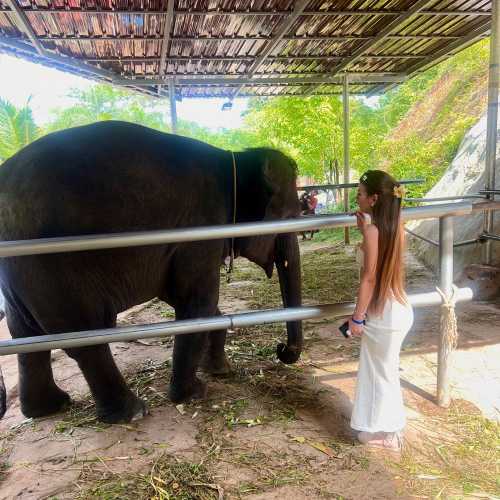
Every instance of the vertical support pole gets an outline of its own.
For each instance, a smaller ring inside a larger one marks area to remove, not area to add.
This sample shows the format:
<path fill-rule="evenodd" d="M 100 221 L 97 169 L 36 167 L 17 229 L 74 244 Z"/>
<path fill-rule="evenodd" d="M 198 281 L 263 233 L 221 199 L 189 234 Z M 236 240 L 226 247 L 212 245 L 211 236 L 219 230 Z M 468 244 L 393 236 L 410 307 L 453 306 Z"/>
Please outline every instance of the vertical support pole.
<path fill-rule="evenodd" d="M 343 122 L 344 144 L 344 183 L 350 183 L 349 168 L 349 127 L 350 123 L 349 118 L 349 86 L 348 75 L 345 73 L 343 84 Z M 349 212 L 349 188 L 344 188 L 344 208 L 345 212 Z M 344 238 L 345 244 L 350 244 L 350 236 L 349 227 L 344 227 Z"/>
<path fill-rule="evenodd" d="M 439 245 L 440 288 L 447 298 L 451 297 L 453 284 L 453 242 L 454 238 L 453 231 L 453 216 L 444 216 L 439 219 Z M 438 350 L 437 396 L 438 405 L 442 407 L 448 407 L 451 401 L 450 390 L 449 371 L 451 363 L 451 352 L 447 349 L 446 332 L 441 325 Z"/>
<path fill-rule="evenodd" d="M 500 40 L 499 36 L 500 22 L 500 0 L 492 0 L 492 26 L 490 40 L 490 55 L 489 68 L 488 91 L 487 127 L 486 148 L 485 170 L 486 184 L 486 189 L 495 189 L 496 150 L 497 148 L 497 132 L 498 103 L 500 72 Z M 488 233 L 493 233 L 494 211 L 485 211 L 484 216 L 484 231 Z M 483 249 L 483 263 L 489 265 L 492 263 L 492 257 L 491 240 L 486 240 Z M 494 194 L 490 194 L 488 198 L 494 201 Z"/>
<path fill-rule="evenodd" d="M 171 123 L 172 133 L 175 134 L 177 133 L 177 113 L 176 109 L 175 88 L 175 83 L 174 79 L 169 79 L 168 84 L 170 107 Z"/>

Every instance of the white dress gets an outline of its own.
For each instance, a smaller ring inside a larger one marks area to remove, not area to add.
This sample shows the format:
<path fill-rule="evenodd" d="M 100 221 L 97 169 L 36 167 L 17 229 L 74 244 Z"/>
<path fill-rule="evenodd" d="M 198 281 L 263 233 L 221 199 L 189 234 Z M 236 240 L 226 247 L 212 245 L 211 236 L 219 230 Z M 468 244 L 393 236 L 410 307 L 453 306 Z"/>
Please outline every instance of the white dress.
<path fill-rule="evenodd" d="M 404 428 L 406 420 L 400 385 L 399 370 L 399 356 L 402 343 L 413 323 L 413 311 L 410 304 L 404 305 L 393 299 L 388 299 L 382 315 L 378 317 L 368 315 L 362 336 L 360 357 L 354 405 L 351 420 L 351 427 L 356 430 L 370 432 L 397 432 Z M 360 249 L 360 259 L 362 264 L 362 253 Z"/>

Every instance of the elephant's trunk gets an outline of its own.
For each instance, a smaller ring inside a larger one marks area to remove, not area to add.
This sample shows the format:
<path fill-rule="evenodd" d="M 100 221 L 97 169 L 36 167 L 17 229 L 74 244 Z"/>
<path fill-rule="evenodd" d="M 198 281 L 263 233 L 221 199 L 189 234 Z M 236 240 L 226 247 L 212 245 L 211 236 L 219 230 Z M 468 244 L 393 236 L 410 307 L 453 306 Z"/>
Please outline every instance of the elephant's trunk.
<path fill-rule="evenodd" d="M 5 387 L 2 372 L 0 367 L 0 419 L 3 417 L 6 411 L 7 407 L 7 400 L 6 391 Z"/>
<path fill-rule="evenodd" d="M 301 281 L 300 258 L 299 248 L 296 234 L 284 234 L 277 237 L 276 244 L 275 261 L 279 276 L 282 298 L 284 307 L 294 307 L 301 306 Z M 288 341 L 287 345 L 280 343 L 277 347 L 277 356 L 283 363 L 290 364 L 296 362 L 299 358 L 301 353 L 303 340 L 302 333 L 302 321 L 294 321 L 292 322 L 287 322 L 287 327 Z"/>

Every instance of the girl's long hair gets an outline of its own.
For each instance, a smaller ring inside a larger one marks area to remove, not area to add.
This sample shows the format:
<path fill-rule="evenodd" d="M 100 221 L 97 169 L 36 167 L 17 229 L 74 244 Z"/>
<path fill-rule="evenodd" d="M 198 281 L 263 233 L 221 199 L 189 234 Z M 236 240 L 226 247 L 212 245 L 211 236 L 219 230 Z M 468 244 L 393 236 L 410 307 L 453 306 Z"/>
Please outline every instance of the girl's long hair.
<path fill-rule="evenodd" d="M 381 315 L 387 300 L 392 297 L 402 304 L 407 304 L 407 298 L 404 288 L 405 281 L 403 260 L 405 239 L 403 225 L 401 219 L 401 208 L 403 191 L 399 183 L 391 176 L 385 172 L 378 170 L 370 170 L 361 175 L 360 182 L 365 186 L 368 196 L 378 195 L 378 199 L 374 205 L 372 215 L 373 223 L 377 226 L 379 234 L 378 239 L 378 257 L 376 273 L 376 284 L 369 308 L 370 311 L 377 315 Z"/>

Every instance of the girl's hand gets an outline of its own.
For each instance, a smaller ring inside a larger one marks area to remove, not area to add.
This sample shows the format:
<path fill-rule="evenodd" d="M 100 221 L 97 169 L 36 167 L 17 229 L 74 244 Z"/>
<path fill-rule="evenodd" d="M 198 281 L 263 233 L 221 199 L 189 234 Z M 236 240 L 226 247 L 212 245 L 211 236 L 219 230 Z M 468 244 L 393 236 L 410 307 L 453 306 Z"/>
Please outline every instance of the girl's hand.
<path fill-rule="evenodd" d="M 349 330 L 354 337 L 360 337 L 362 334 L 364 329 L 364 325 L 360 325 L 353 322 L 351 317 L 349 320 Z"/>
<path fill-rule="evenodd" d="M 355 216 L 356 214 L 357 222 L 357 226 L 359 230 L 363 233 L 368 225 L 367 218 L 366 218 L 364 213 L 360 211 L 356 211 Z"/>

